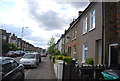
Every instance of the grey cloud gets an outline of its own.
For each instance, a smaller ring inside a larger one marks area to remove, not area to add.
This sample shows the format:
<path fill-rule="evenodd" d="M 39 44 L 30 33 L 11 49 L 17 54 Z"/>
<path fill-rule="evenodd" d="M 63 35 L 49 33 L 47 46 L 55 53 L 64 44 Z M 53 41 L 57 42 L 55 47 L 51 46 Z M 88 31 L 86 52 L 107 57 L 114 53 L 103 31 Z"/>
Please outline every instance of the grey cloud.
<path fill-rule="evenodd" d="M 22 35 L 22 27 L 16 27 L 16 25 L 10 24 L 3 24 L 2 23 L 1 28 L 6 30 L 7 32 L 12 33 L 13 33 L 17 36 L 21 37 Z M 33 31 L 28 28 L 24 29 L 24 34 L 23 32 L 24 36 L 28 36 L 31 35 L 32 32 Z"/>
<path fill-rule="evenodd" d="M 34 19 L 39 25 L 39 27 L 41 27 L 48 31 L 50 31 L 60 29 L 65 29 L 62 27 L 65 27 L 67 22 L 68 22 L 68 18 L 66 21 L 63 16 L 62 18 L 58 16 L 61 14 L 54 12 L 56 11 L 49 10 L 45 12 L 37 12 L 40 11 L 40 7 L 38 3 L 39 3 L 39 0 L 26 0 L 26 2 L 27 2 L 30 14 L 29 13 L 30 18 Z M 56 2 L 60 4 L 57 5 L 62 5 L 62 8 L 60 9 L 64 9 L 62 10 L 66 9 L 66 6 L 64 5 L 68 4 L 77 9 L 85 8 L 88 4 L 88 2 Z"/>
<path fill-rule="evenodd" d="M 61 37 L 61 34 L 57 33 L 58 34 L 54 34 L 55 37 Z"/>
<path fill-rule="evenodd" d="M 34 42 L 33 44 L 37 46 L 46 46 L 46 43 L 40 42 Z"/>
<path fill-rule="evenodd" d="M 60 17 L 59 18 L 59 13 L 57 13 L 51 10 L 41 13 L 41 14 L 36 11 L 40 10 L 38 6 L 38 4 L 37 0 L 32 0 L 28 1 L 30 0 L 27 1 L 30 13 L 30 15 L 33 19 L 39 23 L 40 23 L 39 26 L 41 27 L 42 26 L 45 30 L 49 30 L 49 31 L 58 29 L 62 29 L 63 28 L 65 24 L 62 22 L 65 22 L 65 19 Z"/>
<path fill-rule="evenodd" d="M 26 39 L 31 40 L 37 42 L 43 42 L 48 41 L 42 37 L 36 36 L 29 36 L 27 37 L 26 38 Z"/>
<path fill-rule="evenodd" d="M 65 6 L 66 4 L 70 5 L 75 8 L 78 9 L 83 9 L 84 10 L 87 6 L 89 3 L 90 2 L 76 2 L 72 1 L 74 2 L 57 2 L 57 3 L 62 5 Z"/>
<path fill-rule="evenodd" d="M 72 5 L 74 8 L 79 9 L 81 8 L 85 9 L 86 7 L 89 3 L 90 2 L 68 2 L 68 4 Z"/>
<path fill-rule="evenodd" d="M 64 19 L 60 18 L 58 13 L 55 12 L 50 10 L 51 11 L 48 11 L 39 16 L 39 21 L 42 21 L 42 23 L 44 26 L 46 30 L 51 30 L 58 29 L 62 29 L 63 26 L 64 28 L 64 23 L 62 22 L 65 22 Z"/>

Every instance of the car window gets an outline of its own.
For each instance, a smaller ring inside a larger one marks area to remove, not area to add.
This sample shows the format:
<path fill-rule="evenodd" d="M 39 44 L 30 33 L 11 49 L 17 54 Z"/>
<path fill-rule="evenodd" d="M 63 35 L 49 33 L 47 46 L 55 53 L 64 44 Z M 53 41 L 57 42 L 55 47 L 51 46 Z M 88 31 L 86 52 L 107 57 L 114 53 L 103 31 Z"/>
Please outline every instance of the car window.
<path fill-rule="evenodd" d="M 27 54 L 22 57 L 25 58 L 30 59 L 35 58 L 35 54 Z"/>
<path fill-rule="evenodd" d="M 39 59 L 39 55 L 37 53 L 36 58 Z"/>
<path fill-rule="evenodd" d="M 11 71 L 18 66 L 18 64 L 15 60 L 11 59 L 6 59 L 2 61 L 3 65 L 2 63 L 2 68 L 3 74 L 5 74 Z"/>
<path fill-rule="evenodd" d="M 13 67 L 13 69 L 19 66 L 19 64 L 14 60 L 12 65 Z"/>
<path fill-rule="evenodd" d="M 3 63 L 2 68 L 3 74 L 5 74 L 9 72 L 13 69 L 12 65 L 11 61 L 12 62 L 10 59 L 7 59 L 2 61 Z"/>

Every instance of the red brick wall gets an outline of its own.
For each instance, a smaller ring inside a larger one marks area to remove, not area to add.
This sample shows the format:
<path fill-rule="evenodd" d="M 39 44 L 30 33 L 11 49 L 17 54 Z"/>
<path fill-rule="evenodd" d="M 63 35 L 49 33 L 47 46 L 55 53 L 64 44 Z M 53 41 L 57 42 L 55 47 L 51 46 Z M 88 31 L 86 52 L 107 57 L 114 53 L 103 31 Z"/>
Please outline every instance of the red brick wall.
<path fill-rule="evenodd" d="M 105 5 L 105 14 L 104 12 L 105 16 L 105 23 L 104 28 L 105 26 L 104 33 L 105 38 L 104 45 L 105 49 L 104 50 L 105 55 L 104 56 L 104 64 L 108 64 L 109 60 L 109 46 L 110 44 L 114 44 L 117 43 L 117 19 L 116 15 L 117 13 L 117 9 L 116 2 L 106 2 Z"/>
<path fill-rule="evenodd" d="M 119 60 L 120 56 L 120 2 L 118 2 L 117 7 L 117 40 L 119 45 L 118 50 L 118 62 L 120 65 L 120 58 Z"/>

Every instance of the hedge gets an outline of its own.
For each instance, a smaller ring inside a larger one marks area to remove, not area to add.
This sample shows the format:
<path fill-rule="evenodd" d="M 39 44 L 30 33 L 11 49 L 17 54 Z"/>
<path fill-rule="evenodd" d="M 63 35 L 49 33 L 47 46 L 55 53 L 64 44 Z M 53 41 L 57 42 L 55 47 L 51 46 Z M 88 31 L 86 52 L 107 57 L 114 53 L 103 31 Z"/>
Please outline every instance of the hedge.
<path fill-rule="evenodd" d="M 93 65 L 94 63 L 94 59 L 92 58 L 86 58 L 85 63 L 88 64 Z"/>
<path fill-rule="evenodd" d="M 56 55 L 55 58 L 56 56 L 56 60 L 63 60 L 63 57 L 65 56 L 61 55 Z"/>
<path fill-rule="evenodd" d="M 64 56 L 63 59 L 63 61 L 67 63 L 67 64 L 71 64 L 72 62 L 72 58 L 68 56 Z"/>

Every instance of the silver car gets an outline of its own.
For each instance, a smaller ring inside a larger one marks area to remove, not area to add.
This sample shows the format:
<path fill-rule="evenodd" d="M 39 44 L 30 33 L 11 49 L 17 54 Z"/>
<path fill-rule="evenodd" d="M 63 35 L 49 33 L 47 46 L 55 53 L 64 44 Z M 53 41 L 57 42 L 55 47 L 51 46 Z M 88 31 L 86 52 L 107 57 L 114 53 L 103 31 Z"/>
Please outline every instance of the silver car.
<path fill-rule="evenodd" d="M 40 62 L 40 58 L 39 53 L 35 52 L 31 53 L 27 53 L 20 59 L 20 63 L 24 65 L 26 67 L 37 67 L 38 66 Z"/>
<path fill-rule="evenodd" d="M 24 67 L 22 64 L 17 63 L 17 61 L 15 61 L 15 59 L 8 57 L 0 57 L 0 67 L 1 65 L 0 70 L 0 76 L 2 77 L 2 81 L 14 81 L 19 80 L 23 81 L 25 76 Z M 1 78 L 0 77 L 0 79 L 1 79 Z"/>

